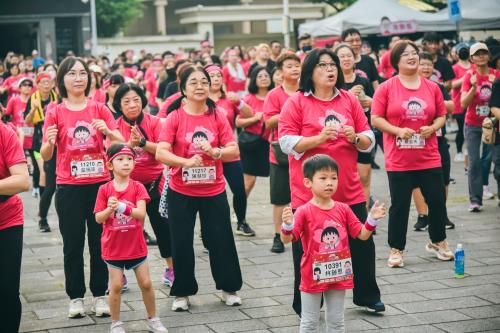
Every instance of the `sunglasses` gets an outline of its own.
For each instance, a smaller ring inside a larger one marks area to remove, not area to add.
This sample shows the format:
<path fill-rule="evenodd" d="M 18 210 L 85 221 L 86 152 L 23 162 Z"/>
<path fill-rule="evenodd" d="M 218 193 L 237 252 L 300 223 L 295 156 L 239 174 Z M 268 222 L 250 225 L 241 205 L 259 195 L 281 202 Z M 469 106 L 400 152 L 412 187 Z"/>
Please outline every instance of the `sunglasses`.
<path fill-rule="evenodd" d="M 20 85 L 23 87 L 33 87 L 33 85 L 29 83 L 25 83 Z"/>

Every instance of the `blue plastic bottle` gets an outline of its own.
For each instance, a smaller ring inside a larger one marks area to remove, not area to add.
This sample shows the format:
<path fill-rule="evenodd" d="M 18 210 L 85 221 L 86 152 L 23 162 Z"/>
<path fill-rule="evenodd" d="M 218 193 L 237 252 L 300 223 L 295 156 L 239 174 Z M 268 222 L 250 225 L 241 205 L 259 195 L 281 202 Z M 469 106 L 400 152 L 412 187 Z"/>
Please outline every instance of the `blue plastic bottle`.
<path fill-rule="evenodd" d="M 458 278 L 464 278 L 464 252 L 462 244 L 458 243 L 457 246 L 455 253 L 455 277 Z"/>

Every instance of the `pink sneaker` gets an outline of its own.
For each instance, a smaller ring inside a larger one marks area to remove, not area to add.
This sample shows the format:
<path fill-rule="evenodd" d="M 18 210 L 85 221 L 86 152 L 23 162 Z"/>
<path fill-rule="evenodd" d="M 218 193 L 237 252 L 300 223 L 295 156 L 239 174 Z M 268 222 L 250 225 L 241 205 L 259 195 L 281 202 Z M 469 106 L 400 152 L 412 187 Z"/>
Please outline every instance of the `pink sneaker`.
<path fill-rule="evenodd" d="M 164 273 L 162 279 L 164 284 L 169 287 L 172 287 L 175 279 L 173 268 L 167 268 Z"/>

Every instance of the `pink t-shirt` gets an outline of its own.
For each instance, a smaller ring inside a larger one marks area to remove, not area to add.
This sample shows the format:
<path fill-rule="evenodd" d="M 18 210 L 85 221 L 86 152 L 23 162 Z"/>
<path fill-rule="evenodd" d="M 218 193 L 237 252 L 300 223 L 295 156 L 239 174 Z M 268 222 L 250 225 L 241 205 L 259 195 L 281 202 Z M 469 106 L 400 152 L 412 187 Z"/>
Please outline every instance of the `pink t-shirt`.
<path fill-rule="evenodd" d="M 289 98 L 283 108 L 279 123 L 279 138 L 288 135 L 295 135 L 309 137 L 318 135 L 326 125 L 331 126 L 337 125 L 342 126 L 347 125 L 353 127 L 356 133 L 371 130 L 361 105 L 353 94 L 341 89 L 332 101 L 321 101 L 312 95 L 306 96 L 301 91 Z M 336 160 L 339 166 L 339 180 L 338 189 L 333 198 L 338 201 L 351 205 L 366 201 L 363 189 L 357 169 L 357 162 L 358 152 L 356 147 L 348 141 L 340 129 L 337 140 L 330 140 L 312 149 L 306 151 L 300 159 L 289 158 L 289 167 L 291 194 L 291 207 L 297 208 L 309 201 L 312 197 L 311 191 L 304 186 L 303 181 L 302 163 L 310 156 L 318 154 L 327 154 Z"/>
<path fill-rule="evenodd" d="M 15 96 L 9 100 L 7 106 L 5 115 L 12 115 L 12 122 L 16 127 L 21 128 L 24 134 L 23 149 L 31 149 L 33 144 L 34 124 L 27 124 L 24 120 L 24 112 L 27 106 L 27 102 L 23 102 L 20 96 Z"/>
<path fill-rule="evenodd" d="M 0 120 L 0 179 L 4 179 L 10 176 L 9 168 L 17 164 L 26 163 L 24 152 L 18 140 L 16 133 L 10 128 L 2 122 Z M 23 215 L 23 203 L 18 195 L 13 195 L 5 201 L 0 203 L 0 211 L 2 212 L 0 215 L 0 230 L 23 224 L 24 220 Z"/>
<path fill-rule="evenodd" d="M 290 96 L 285 91 L 281 85 L 271 90 L 268 94 L 264 102 L 263 110 L 264 114 L 264 120 L 266 121 L 276 115 L 280 114 L 285 103 Z M 271 133 L 269 137 L 270 142 L 278 140 L 278 131 L 279 125 L 270 131 Z M 273 150 L 271 146 L 269 158 L 270 162 L 277 165 L 278 163 L 274 155 Z"/>
<path fill-rule="evenodd" d="M 172 152 L 176 155 L 185 158 L 190 158 L 197 154 L 203 157 L 203 166 L 199 168 L 189 168 L 175 167 L 171 168 L 170 179 L 169 186 L 175 191 L 190 196 L 200 197 L 215 196 L 225 191 L 225 182 L 223 174 L 222 161 L 213 159 L 196 146 L 198 142 L 209 141 L 212 147 L 219 147 L 224 146 L 230 142 L 235 142 L 234 136 L 226 117 L 221 111 L 217 110 L 213 113 L 207 113 L 200 115 L 194 115 L 188 114 L 182 107 L 172 112 L 168 115 L 159 138 L 159 142 L 167 142 L 172 145 Z"/>
<path fill-rule="evenodd" d="M 299 289 L 304 292 L 311 293 L 319 293 L 331 290 L 345 290 L 354 288 L 352 262 L 349 246 L 349 236 L 356 239 L 362 229 L 362 224 L 347 204 L 336 201 L 332 209 L 322 209 L 309 202 L 298 208 L 294 215 L 293 241 L 301 240 L 304 252 L 301 261 L 301 281 Z"/>
<path fill-rule="evenodd" d="M 167 98 L 159 111 L 157 115 L 157 117 L 162 118 L 166 118 L 167 116 L 168 107 L 176 100 L 182 95 L 181 92 L 178 92 L 172 95 Z"/>
<path fill-rule="evenodd" d="M 135 259 L 147 256 L 147 247 L 143 233 L 143 221 L 138 220 L 126 215 L 114 212 L 103 225 L 103 229 L 101 237 L 101 255 L 104 260 L 126 260 Z M 108 200 L 111 196 L 115 197 L 132 208 L 136 208 L 139 201 L 144 200 L 148 203 L 150 198 L 143 184 L 130 179 L 128 186 L 125 191 L 116 191 L 113 181 L 107 183 L 100 186 L 98 192 L 94 209 L 94 213 L 100 212 L 106 209 Z"/>
<path fill-rule="evenodd" d="M 158 84 L 155 78 L 155 76 L 150 77 L 148 80 L 146 88 L 146 91 L 150 93 L 149 97 L 148 98 L 148 104 L 151 106 L 157 107 L 158 105 L 156 98 L 158 90 Z"/>
<path fill-rule="evenodd" d="M 453 114 L 463 114 L 464 112 L 463 107 L 462 109 L 460 101 L 461 97 L 461 87 L 457 87 L 459 88 L 454 88 L 451 90 L 451 94 L 452 100 L 454 104 L 454 109 Z M 473 69 L 474 64 L 471 64 L 471 65 L 468 69 L 463 67 L 458 63 L 457 63 L 452 66 L 452 68 L 455 74 L 455 76 L 454 80 L 456 80 L 461 78 L 469 71 Z"/>
<path fill-rule="evenodd" d="M 431 126 L 435 118 L 446 115 L 446 110 L 442 94 L 436 83 L 424 78 L 420 78 L 421 82 L 419 89 L 409 89 L 403 86 L 398 76 L 394 76 L 381 84 L 375 92 L 372 105 L 371 114 L 385 118 L 390 124 L 402 128 L 406 127 L 414 130 L 418 133 L 421 126 Z M 441 166 L 441 160 L 438 149 L 436 133 L 426 140 L 423 145 L 411 149 L 397 146 L 396 136 L 387 133 L 383 133 L 385 163 L 387 171 L 404 171 L 436 168 Z"/>
<path fill-rule="evenodd" d="M 384 53 L 380 59 L 380 63 L 378 68 L 378 72 L 382 73 L 383 75 L 386 79 L 391 78 L 396 71 L 390 62 L 390 51 L 388 51 Z"/>
<path fill-rule="evenodd" d="M 145 184 L 149 184 L 156 180 L 162 173 L 164 168 L 163 164 L 157 161 L 154 154 L 148 152 L 144 149 L 139 147 L 135 147 L 134 150 L 136 154 L 135 159 L 136 164 L 132 173 L 131 178 Z M 148 141 L 157 143 L 161 132 L 162 126 L 159 118 L 143 112 L 143 119 L 134 125 L 142 138 L 144 138 Z M 117 121 L 117 125 L 120 132 L 123 136 L 126 142 L 129 140 L 131 131 L 131 125 L 122 118 L 121 116 Z M 144 132 L 144 133 L 139 129 L 141 128 Z"/>
<path fill-rule="evenodd" d="M 241 80 L 236 77 L 231 76 L 229 68 L 228 69 L 229 64 L 225 65 L 222 70 L 223 78 L 223 82 L 226 86 L 227 93 L 228 92 L 233 92 L 237 93 L 238 92 L 245 91 L 246 89 L 246 77 L 242 79 Z M 244 73 L 245 72 L 245 68 L 242 68 Z"/>
<path fill-rule="evenodd" d="M 91 99 L 95 102 L 104 103 L 106 102 L 106 93 L 103 89 L 99 88 L 95 90 L 93 96 L 89 99 Z"/>
<path fill-rule="evenodd" d="M 105 162 L 104 135 L 99 131 L 94 128 L 91 124 L 94 119 L 103 119 L 110 130 L 115 130 L 117 127 L 115 120 L 111 112 L 104 104 L 98 103 L 88 100 L 86 108 L 79 111 L 72 111 L 66 108 L 63 102 L 55 107 L 54 109 L 48 110 L 44 125 L 44 133 L 43 142 L 47 142 L 46 133 L 48 127 L 56 124 L 58 129 L 56 144 L 57 149 L 56 166 L 57 184 L 70 184 L 74 185 L 93 184 L 103 182 L 110 180 L 110 174 L 105 168 Z"/>
<path fill-rule="evenodd" d="M 11 76 L 6 79 L 3 83 L 3 87 L 8 89 L 7 90 L 8 95 L 7 100 L 9 100 L 14 97 L 19 95 L 20 91 L 18 84 L 20 79 L 26 77 L 26 75 L 22 74 L 20 74 L 16 76 Z"/>
<path fill-rule="evenodd" d="M 263 112 L 264 104 L 264 100 L 260 99 L 254 94 L 247 94 L 244 98 L 244 102 L 251 107 L 254 114 L 256 113 Z M 259 135 L 261 135 L 266 140 L 268 140 L 270 132 L 267 128 L 262 131 L 262 127 L 266 125 L 263 118 L 262 120 L 244 128 L 245 131 Z"/>
<path fill-rule="evenodd" d="M 500 72 L 490 68 L 487 75 L 481 75 L 474 69 L 471 73 L 467 73 L 464 78 L 461 92 L 468 92 L 471 87 L 470 79 L 472 74 L 476 74 L 477 82 L 476 91 L 472 101 L 466 111 L 465 124 L 480 127 L 482 127 L 483 120 L 489 115 L 490 111 L 488 104 L 491 98 L 493 81 L 490 81 L 489 76 L 493 75 L 496 79 L 500 77 Z"/>
<path fill-rule="evenodd" d="M 226 117 L 230 125 L 232 130 L 234 131 L 235 127 L 235 120 L 236 116 L 240 113 L 237 107 L 239 105 L 240 101 L 239 100 L 236 104 L 230 99 L 227 97 L 225 98 L 219 98 L 216 103 L 218 110 L 222 112 Z"/>

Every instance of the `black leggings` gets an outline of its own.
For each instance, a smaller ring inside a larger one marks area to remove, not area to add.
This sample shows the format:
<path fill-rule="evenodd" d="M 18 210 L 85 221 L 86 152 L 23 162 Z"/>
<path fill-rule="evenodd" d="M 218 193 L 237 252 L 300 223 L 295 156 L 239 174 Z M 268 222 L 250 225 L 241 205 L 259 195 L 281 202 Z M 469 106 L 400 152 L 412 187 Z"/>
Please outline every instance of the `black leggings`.
<path fill-rule="evenodd" d="M 349 243 L 353 267 L 354 277 L 353 303 L 360 306 L 372 305 L 380 300 L 380 292 L 376 280 L 375 251 L 375 246 L 372 235 L 368 240 L 364 241 L 357 239 L 353 239 L 349 236 Z M 303 253 L 302 242 L 299 240 L 292 243 L 294 270 L 295 279 L 294 280 L 294 297 L 292 306 L 295 312 L 300 316 L 301 312 L 301 296 L 299 288 L 301 279 L 300 272 L 300 264 Z M 349 206 L 353 212 L 363 224 L 367 218 L 366 202 L 356 204 Z"/>
<path fill-rule="evenodd" d="M 147 204 L 146 209 L 150 222 L 156 237 L 160 254 L 162 258 L 168 258 L 172 256 L 171 243 L 170 229 L 168 220 L 160 215 L 159 210 L 159 204 L 161 197 L 157 196 L 158 197 L 153 197 L 151 201 Z"/>
<path fill-rule="evenodd" d="M 203 243 L 209 251 L 210 268 L 217 290 L 223 290 L 227 292 L 235 292 L 241 289 L 242 283 L 242 277 L 233 234 L 231 227 L 230 214 L 226 192 L 211 197 L 195 197 L 182 194 L 169 188 L 167 194 L 169 219 L 171 234 L 173 263 L 175 274 L 175 280 L 170 292 L 171 296 L 183 297 L 197 294 L 198 286 L 195 276 L 195 256 L 193 246 L 194 230 L 197 212 L 199 213 Z"/>
<path fill-rule="evenodd" d="M 32 163 L 33 169 L 32 182 L 33 180 L 33 188 L 39 188 L 40 172 L 40 168 L 39 170 L 38 164 L 35 158 L 33 149 L 29 149 L 31 150 L 28 150 Z"/>
<path fill-rule="evenodd" d="M 83 298 L 86 291 L 84 269 L 84 257 L 85 237 L 87 231 L 88 245 L 90 256 L 90 287 L 93 297 L 104 296 L 107 288 L 108 280 L 108 272 L 107 267 L 101 256 L 101 247 L 100 240 L 102 232 L 102 226 L 95 221 L 94 210 L 98 189 L 101 184 L 89 184 L 87 185 L 58 185 L 55 198 L 55 205 L 59 220 L 59 227 L 63 240 L 64 267 L 66 292 L 70 299 Z"/>
<path fill-rule="evenodd" d="M 51 204 L 52 198 L 56 190 L 56 155 L 54 152 L 52 159 L 44 162 L 44 169 L 46 176 L 46 185 L 44 189 L 40 194 L 39 211 L 39 215 L 41 219 L 46 219 L 48 214 L 49 209 Z"/>
<path fill-rule="evenodd" d="M 464 142 L 464 114 L 456 114 L 452 117 L 456 119 L 458 125 L 458 129 L 455 140 L 456 145 L 457 153 L 462 153 L 462 150 Z"/>
<path fill-rule="evenodd" d="M 428 207 L 429 232 L 430 238 L 434 244 L 446 239 L 445 223 L 446 213 L 445 190 L 442 168 L 438 168 L 410 171 L 388 171 L 388 176 L 391 199 L 391 205 L 389 209 L 388 234 L 388 242 L 390 247 L 400 250 L 405 250 L 407 229 L 412 192 L 414 188 L 419 187 Z"/>
<path fill-rule="evenodd" d="M 233 208 L 235 213 L 237 217 L 238 223 L 244 222 L 246 219 L 247 204 L 247 200 L 244 183 L 243 170 L 242 166 L 241 161 L 237 161 L 229 162 L 223 162 L 223 172 L 229 186 L 233 194 Z"/>
<path fill-rule="evenodd" d="M 0 298 L 4 305 L 0 312 L 1 332 L 18 332 L 21 318 L 22 308 L 21 302 L 19 297 L 20 281 L 21 265 L 23 245 L 23 226 L 20 225 L 0 230 L 0 261 L 2 264 L 2 272 L 0 275 Z"/>

